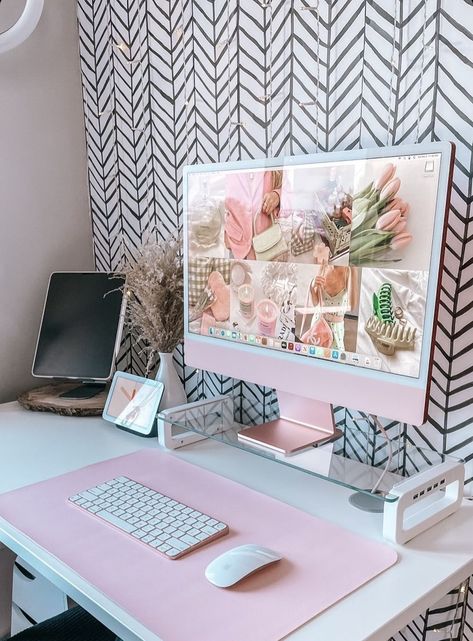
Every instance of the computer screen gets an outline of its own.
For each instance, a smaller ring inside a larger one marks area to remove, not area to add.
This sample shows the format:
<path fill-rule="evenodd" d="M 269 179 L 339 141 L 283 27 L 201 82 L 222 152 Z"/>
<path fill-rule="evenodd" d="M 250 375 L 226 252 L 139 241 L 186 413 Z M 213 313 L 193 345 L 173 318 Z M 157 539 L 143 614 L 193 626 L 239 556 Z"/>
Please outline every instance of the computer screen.
<path fill-rule="evenodd" d="M 184 195 L 186 238 L 186 338 L 192 345 L 199 336 L 209 347 L 221 343 L 240 345 L 246 353 L 278 355 L 272 362 L 266 361 L 268 380 L 274 381 L 276 375 L 268 370 L 281 366 L 280 379 L 284 379 L 284 363 L 314 362 L 313 375 L 319 365 L 329 372 L 371 372 L 373 378 L 389 381 L 412 381 L 405 384 L 426 389 L 429 376 L 441 252 L 452 154 L 450 144 L 435 144 L 306 156 L 187 168 Z M 322 392 L 322 398 L 335 402 L 343 397 L 343 393 L 333 391 L 331 400 Z M 223 373 L 231 373 L 235 368 L 223 361 Z M 246 378 L 252 380 L 250 365 Z"/>
<path fill-rule="evenodd" d="M 111 278 L 111 273 L 92 273 L 65 272 L 51 274 L 47 292 L 32 371 L 34 376 L 87 380 L 107 380 L 113 371 L 115 356 L 119 344 L 123 319 L 122 307 L 123 295 L 119 289 L 124 283 L 124 278 Z"/>

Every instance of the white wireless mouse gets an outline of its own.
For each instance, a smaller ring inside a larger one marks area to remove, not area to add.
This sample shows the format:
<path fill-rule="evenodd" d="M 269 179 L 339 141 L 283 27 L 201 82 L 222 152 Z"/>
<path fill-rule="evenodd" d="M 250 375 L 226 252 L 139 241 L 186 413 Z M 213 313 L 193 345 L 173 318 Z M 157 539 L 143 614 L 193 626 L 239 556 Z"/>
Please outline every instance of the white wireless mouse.
<path fill-rule="evenodd" d="M 246 544 L 229 550 L 212 561 L 207 567 L 205 571 L 205 575 L 209 582 L 218 587 L 226 588 L 234 585 L 251 574 L 264 567 L 277 561 L 282 559 L 281 555 L 268 548 L 255 544 Z"/>

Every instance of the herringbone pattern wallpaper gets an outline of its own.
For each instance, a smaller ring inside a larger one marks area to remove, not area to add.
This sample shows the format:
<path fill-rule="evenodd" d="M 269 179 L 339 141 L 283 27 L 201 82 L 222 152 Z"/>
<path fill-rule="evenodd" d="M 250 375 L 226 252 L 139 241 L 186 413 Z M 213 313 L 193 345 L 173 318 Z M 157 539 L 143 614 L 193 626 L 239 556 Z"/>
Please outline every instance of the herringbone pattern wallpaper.
<path fill-rule="evenodd" d="M 90 198 L 97 269 L 114 269 L 152 233 L 165 238 L 181 226 L 182 164 L 232 160 L 429 140 L 453 140 L 457 146 L 457 153 L 431 399 L 429 424 L 420 429 L 387 422 L 401 449 L 411 442 L 470 460 L 467 470 L 467 486 L 473 486 L 473 439 L 472 412 L 473 370 L 470 347 L 473 342 L 473 237 L 471 222 L 473 187 L 473 101 L 471 90 L 473 47 L 473 8 L 464 0 L 78 0 L 81 63 L 88 158 Z M 397 635 L 395 640 L 473 639 L 466 585 Z M 175 353 L 190 397 L 231 391 L 241 399 L 242 418 L 248 422 L 264 415 L 275 401 L 271 390 L 185 367 L 182 349 Z M 143 362 L 127 337 L 122 348 L 122 365 L 142 372 Z M 356 411 L 337 409 L 339 422 L 356 420 Z M 344 441 L 346 455 L 359 456 L 358 443 Z"/>

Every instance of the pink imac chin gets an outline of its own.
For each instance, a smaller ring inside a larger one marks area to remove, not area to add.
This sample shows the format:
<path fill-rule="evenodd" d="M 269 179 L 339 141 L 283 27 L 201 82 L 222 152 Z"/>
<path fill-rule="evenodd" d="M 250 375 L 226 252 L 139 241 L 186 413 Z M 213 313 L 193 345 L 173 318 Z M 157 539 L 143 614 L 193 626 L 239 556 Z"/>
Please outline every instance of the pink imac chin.
<path fill-rule="evenodd" d="M 294 395 L 290 408 L 291 419 L 295 416 L 294 411 L 306 412 L 309 406 L 297 407 L 297 401 L 302 398 L 357 409 L 372 414 L 419 426 L 425 422 L 425 411 L 426 389 L 421 387 L 414 387 L 410 380 L 406 383 L 399 382 L 395 384 L 368 370 L 350 372 L 352 368 L 335 365 L 331 368 L 321 369 L 312 360 L 301 358 L 294 359 L 285 354 L 270 353 L 266 350 L 249 347 L 245 349 L 238 345 L 222 340 L 205 339 L 189 334 L 185 337 L 186 365 L 201 368 L 227 376 L 247 380 L 251 372 L 251 382 L 273 388 L 288 395 Z M 297 422 L 306 423 L 302 416 L 295 414 Z M 318 411 L 316 416 L 308 422 L 313 426 L 317 421 Z M 326 422 L 319 427 L 324 431 L 328 431 Z"/>

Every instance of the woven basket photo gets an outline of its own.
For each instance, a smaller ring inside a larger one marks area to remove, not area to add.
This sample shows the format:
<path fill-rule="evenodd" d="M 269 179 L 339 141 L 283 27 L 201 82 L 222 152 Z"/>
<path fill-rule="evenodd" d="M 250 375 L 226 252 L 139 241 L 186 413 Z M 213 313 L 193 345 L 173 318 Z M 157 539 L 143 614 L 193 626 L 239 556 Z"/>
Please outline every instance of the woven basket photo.
<path fill-rule="evenodd" d="M 322 222 L 327 238 L 328 243 L 333 257 L 349 248 L 351 232 L 351 224 L 348 224 L 342 227 L 338 228 L 331 219 L 325 212 L 323 215 Z"/>

